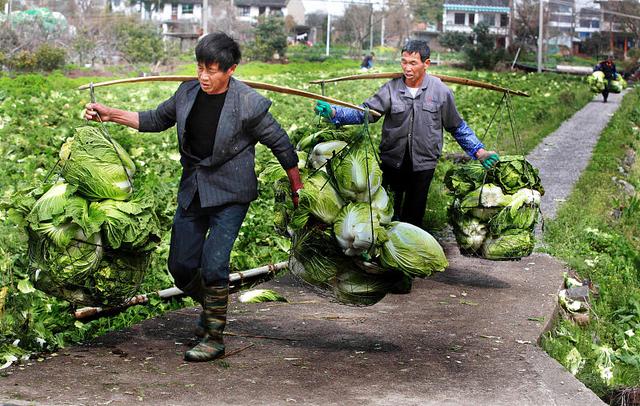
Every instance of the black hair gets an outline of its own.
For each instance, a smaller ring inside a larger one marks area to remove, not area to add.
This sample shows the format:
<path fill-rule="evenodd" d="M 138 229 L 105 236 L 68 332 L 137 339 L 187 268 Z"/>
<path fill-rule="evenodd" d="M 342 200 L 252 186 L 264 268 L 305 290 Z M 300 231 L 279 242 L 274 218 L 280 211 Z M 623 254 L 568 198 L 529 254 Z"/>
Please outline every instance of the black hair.
<path fill-rule="evenodd" d="M 419 53 L 422 61 L 423 62 L 430 58 L 430 49 L 426 41 L 418 40 L 409 40 L 404 46 L 401 51 L 401 53 L 407 52 L 410 53 Z"/>
<path fill-rule="evenodd" d="M 195 49 L 195 53 L 197 62 L 207 65 L 214 63 L 218 63 L 218 69 L 225 72 L 235 64 L 239 64 L 241 57 L 241 53 L 239 45 L 233 38 L 222 32 L 216 32 L 207 35 L 200 39 Z"/>

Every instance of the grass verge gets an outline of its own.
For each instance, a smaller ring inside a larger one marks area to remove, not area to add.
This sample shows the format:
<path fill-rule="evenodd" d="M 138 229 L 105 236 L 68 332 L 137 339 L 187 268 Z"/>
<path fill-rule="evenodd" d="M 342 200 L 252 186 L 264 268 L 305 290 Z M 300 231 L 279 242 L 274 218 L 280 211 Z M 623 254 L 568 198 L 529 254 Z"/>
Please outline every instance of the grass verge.
<path fill-rule="evenodd" d="M 640 386 L 640 196 L 630 186 L 640 189 L 640 162 L 633 159 L 640 146 L 640 93 L 637 89 L 626 96 L 620 108 L 601 135 L 589 165 L 581 177 L 569 199 L 561 208 L 556 219 L 546 225 L 545 239 L 551 254 L 563 260 L 583 278 L 588 278 L 600 287 L 599 298 L 592 298 L 589 325 L 580 326 L 567 320 L 558 321 L 553 330 L 543 337 L 543 348 L 601 397 L 608 398 L 612 392 L 622 388 Z M 628 183 L 625 192 L 621 180 Z"/>

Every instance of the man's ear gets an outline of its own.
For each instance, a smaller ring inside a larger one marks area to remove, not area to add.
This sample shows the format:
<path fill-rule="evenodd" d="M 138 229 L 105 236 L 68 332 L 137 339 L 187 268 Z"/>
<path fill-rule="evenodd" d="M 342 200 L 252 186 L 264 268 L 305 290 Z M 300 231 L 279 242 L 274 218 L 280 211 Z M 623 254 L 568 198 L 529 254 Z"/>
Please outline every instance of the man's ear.
<path fill-rule="evenodd" d="M 425 63 L 425 70 L 427 67 L 428 69 L 431 63 L 430 57 L 429 59 L 428 57 L 424 63 Z"/>
<path fill-rule="evenodd" d="M 238 65 L 239 64 L 235 64 L 233 65 L 227 70 L 226 74 L 231 75 L 233 75 Z"/>

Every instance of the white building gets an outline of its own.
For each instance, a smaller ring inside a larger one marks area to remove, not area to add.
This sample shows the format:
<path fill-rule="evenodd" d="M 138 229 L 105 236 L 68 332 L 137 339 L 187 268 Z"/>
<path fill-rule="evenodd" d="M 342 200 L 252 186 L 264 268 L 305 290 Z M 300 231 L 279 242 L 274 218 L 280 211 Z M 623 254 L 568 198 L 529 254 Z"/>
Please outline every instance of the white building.
<path fill-rule="evenodd" d="M 234 0 L 234 4 L 236 8 L 236 13 L 238 20 L 251 23 L 255 23 L 259 16 L 292 16 L 294 20 L 297 24 L 304 24 L 304 19 L 305 10 L 301 0 Z"/>
<path fill-rule="evenodd" d="M 509 17 L 510 13 L 509 0 L 445 0 L 443 7 L 444 11 L 443 16 L 443 32 L 459 32 L 472 34 L 474 26 L 482 21 L 489 26 L 490 33 L 496 35 L 496 46 L 501 47 L 505 47 L 509 45 L 508 40 L 510 22 Z"/>

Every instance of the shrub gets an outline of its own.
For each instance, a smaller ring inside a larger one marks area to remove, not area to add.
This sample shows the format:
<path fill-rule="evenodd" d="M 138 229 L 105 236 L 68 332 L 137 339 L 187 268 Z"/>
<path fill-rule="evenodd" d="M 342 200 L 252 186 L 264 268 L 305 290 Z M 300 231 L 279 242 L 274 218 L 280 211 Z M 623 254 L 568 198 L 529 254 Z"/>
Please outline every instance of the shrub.
<path fill-rule="evenodd" d="M 496 48 L 496 44 L 495 35 L 489 34 L 489 26 L 485 23 L 478 23 L 473 29 L 475 40 L 473 44 L 469 43 L 463 47 L 465 63 L 471 69 L 481 68 L 488 69 L 493 69 L 499 61 L 503 59 L 505 54 L 505 50 Z"/>
<path fill-rule="evenodd" d="M 142 24 L 134 20 L 128 19 L 117 22 L 114 28 L 117 48 L 128 62 L 132 64 L 139 63 L 156 63 L 164 57 L 164 48 L 161 36 L 154 25 L 148 24 Z"/>
<path fill-rule="evenodd" d="M 10 59 L 8 64 L 11 69 L 23 72 L 30 72 L 35 70 L 37 66 L 37 59 L 34 53 L 26 50 L 21 50 L 13 55 Z"/>
<path fill-rule="evenodd" d="M 275 53 L 282 57 L 284 56 L 287 46 L 287 38 L 285 30 L 284 19 L 279 17 L 262 17 L 258 19 L 258 24 L 254 30 L 255 38 L 245 49 L 246 54 L 248 58 L 264 61 L 268 61 L 272 60 Z"/>
<path fill-rule="evenodd" d="M 439 43 L 444 47 L 452 50 L 457 52 L 462 50 L 464 46 L 470 43 L 469 36 L 463 33 L 459 32 L 444 32 L 438 39 Z"/>
<path fill-rule="evenodd" d="M 51 71 L 63 67 L 65 63 L 66 57 L 66 50 L 59 48 L 46 44 L 44 44 L 37 49 L 35 53 L 36 63 L 36 67 L 40 70 L 47 71 Z"/>

